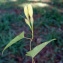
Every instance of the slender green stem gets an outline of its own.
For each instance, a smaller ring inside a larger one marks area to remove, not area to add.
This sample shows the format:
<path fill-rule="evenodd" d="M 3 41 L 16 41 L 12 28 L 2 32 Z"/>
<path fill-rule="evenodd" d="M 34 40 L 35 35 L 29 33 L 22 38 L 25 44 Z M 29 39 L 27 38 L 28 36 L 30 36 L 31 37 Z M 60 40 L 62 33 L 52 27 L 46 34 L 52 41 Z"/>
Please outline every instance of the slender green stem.
<path fill-rule="evenodd" d="M 30 52 L 32 48 L 32 41 L 34 37 L 33 28 L 33 22 L 31 25 L 31 30 L 32 34 L 31 32 L 32 36 L 30 42 Z M 34 59 L 32 57 L 32 63 L 35 63 Z M 29 20 L 32 21 L 32 20 L 33 19 Z"/>
<path fill-rule="evenodd" d="M 34 63 L 34 59 L 32 57 L 32 63 Z"/>
<path fill-rule="evenodd" d="M 31 45 L 32 39 L 27 37 L 23 37 L 26 39 L 29 39 L 30 41 L 30 51 L 31 49 Z"/>
<path fill-rule="evenodd" d="M 31 46 L 32 38 L 30 41 L 30 52 L 31 50 Z"/>
<path fill-rule="evenodd" d="M 32 58 L 32 63 L 35 63 L 34 58 Z"/>
<path fill-rule="evenodd" d="M 33 39 L 33 29 L 32 31 L 32 41 Z"/>
<path fill-rule="evenodd" d="M 23 38 L 31 40 L 31 38 L 25 37 Z"/>
<path fill-rule="evenodd" d="M 34 37 L 33 33 L 34 35 L 33 31 L 33 27 L 32 25 L 31 30 L 32 38 L 31 38 L 33 41 L 33 35 Z"/>
<path fill-rule="evenodd" d="M 33 29 L 33 24 L 32 26 L 32 40 L 33 40 L 34 36 Z M 32 63 L 35 63 L 34 58 L 32 58 Z M 31 41 L 31 42 L 32 42 L 32 41 Z"/>

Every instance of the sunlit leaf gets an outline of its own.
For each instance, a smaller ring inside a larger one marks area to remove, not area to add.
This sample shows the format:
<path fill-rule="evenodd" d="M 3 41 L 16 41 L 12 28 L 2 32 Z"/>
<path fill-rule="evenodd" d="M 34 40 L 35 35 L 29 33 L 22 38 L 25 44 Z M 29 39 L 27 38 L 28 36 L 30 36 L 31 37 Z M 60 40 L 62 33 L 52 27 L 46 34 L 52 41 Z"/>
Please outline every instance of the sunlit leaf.
<path fill-rule="evenodd" d="M 37 46 L 32 50 L 28 52 L 27 52 L 26 56 L 30 56 L 30 57 L 34 58 L 44 47 L 52 41 L 56 40 L 54 39 L 51 40 L 46 42 L 45 42 Z"/>
<path fill-rule="evenodd" d="M 29 3 L 28 8 L 28 13 L 30 17 L 33 17 L 33 9 L 31 5 Z"/>
<path fill-rule="evenodd" d="M 33 25 L 33 18 L 34 17 L 30 18 L 31 24 L 32 27 Z"/>
<path fill-rule="evenodd" d="M 24 32 L 23 32 L 17 36 L 6 45 L 2 52 L 2 55 L 4 51 L 9 47 L 18 41 L 24 38 Z"/>
<path fill-rule="evenodd" d="M 26 24 L 31 28 L 29 29 L 32 29 L 33 23 L 33 9 L 31 5 L 30 4 L 26 6 L 25 5 L 24 10 L 25 15 L 27 18 L 25 20 Z"/>
<path fill-rule="evenodd" d="M 24 8 L 24 13 L 27 19 L 28 19 L 29 15 L 28 17 L 28 9 L 26 5 Z"/>
<path fill-rule="evenodd" d="M 30 22 L 26 19 L 25 20 L 26 24 L 31 28 Z"/>

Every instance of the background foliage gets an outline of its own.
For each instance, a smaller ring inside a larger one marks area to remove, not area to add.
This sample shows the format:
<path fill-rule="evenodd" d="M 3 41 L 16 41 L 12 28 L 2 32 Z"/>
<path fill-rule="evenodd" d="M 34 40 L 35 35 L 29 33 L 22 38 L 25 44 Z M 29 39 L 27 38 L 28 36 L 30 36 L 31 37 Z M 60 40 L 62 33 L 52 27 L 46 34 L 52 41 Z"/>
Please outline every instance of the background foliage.
<path fill-rule="evenodd" d="M 63 11 L 62 13 L 63 1 L 61 0 L 62 1 L 58 0 L 60 1 L 51 0 L 51 3 L 47 3 L 52 6 L 53 6 L 53 8 L 49 7 L 43 7 L 45 8 L 38 7 L 40 8 L 34 8 L 34 38 L 32 46 L 34 47 L 39 44 L 45 41 L 49 40 L 53 38 L 56 38 L 57 40 L 53 42 L 46 47 L 45 46 L 44 50 L 39 53 L 35 59 L 36 61 L 36 63 L 41 63 L 43 62 L 52 63 L 50 62 L 55 63 L 62 63 L 63 61 L 63 52 L 62 54 L 63 48 Z M 17 35 L 24 30 L 25 32 L 25 36 L 29 35 L 27 36 L 30 37 L 30 33 L 31 33 L 28 27 L 25 23 L 24 18 L 25 16 L 24 15 L 23 8 L 18 6 L 18 4 L 24 3 L 25 2 L 24 0 L 22 1 L 18 0 L 17 2 L 9 2 L 10 0 L 6 2 L 7 1 L 1 0 L 0 1 L 0 63 L 22 63 L 20 62 L 25 63 L 25 62 L 29 63 L 27 62 L 31 63 L 29 58 L 28 60 L 26 56 L 25 58 L 25 54 L 29 49 L 29 41 L 27 40 L 22 40 L 17 43 L 9 48 L 9 49 L 5 51 L 4 55 L 2 57 L 1 53 L 5 45 L 13 38 Z M 57 10 L 59 10 L 60 8 L 60 11 Z M 37 59 L 40 58 L 42 59 Z M 58 8 L 59 6 L 59 9 Z"/>

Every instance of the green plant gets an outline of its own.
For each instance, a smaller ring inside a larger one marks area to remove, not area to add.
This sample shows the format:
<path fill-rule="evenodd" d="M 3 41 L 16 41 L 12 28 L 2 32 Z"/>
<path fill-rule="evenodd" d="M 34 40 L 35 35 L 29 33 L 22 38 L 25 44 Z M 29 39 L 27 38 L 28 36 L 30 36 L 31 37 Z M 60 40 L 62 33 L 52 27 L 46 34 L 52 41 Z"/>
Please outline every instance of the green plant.
<path fill-rule="evenodd" d="M 31 33 L 31 38 L 28 38 L 24 36 L 24 31 L 13 39 L 13 40 L 10 41 L 3 50 L 2 53 L 2 55 L 4 51 L 9 47 L 20 40 L 24 38 L 27 39 L 31 40 L 30 41 L 30 51 L 26 53 L 26 56 L 30 56 L 32 59 L 32 63 L 35 63 L 34 58 L 46 45 L 52 41 L 56 40 L 54 39 L 53 39 L 49 41 L 43 43 L 39 45 L 32 49 L 32 42 L 34 37 L 34 33 L 33 29 L 34 31 L 33 27 L 34 29 L 33 22 L 34 24 L 33 15 L 33 10 L 31 5 L 28 5 L 24 7 L 24 12 L 26 17 L 25 20 L 26 24 L 30 27 Z"/>

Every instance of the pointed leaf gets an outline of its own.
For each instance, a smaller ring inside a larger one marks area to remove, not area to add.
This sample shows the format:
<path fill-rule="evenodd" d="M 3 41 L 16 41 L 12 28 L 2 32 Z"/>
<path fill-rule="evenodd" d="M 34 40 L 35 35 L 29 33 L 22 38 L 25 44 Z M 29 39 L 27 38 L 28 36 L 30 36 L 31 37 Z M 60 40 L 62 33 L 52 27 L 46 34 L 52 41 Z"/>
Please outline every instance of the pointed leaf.
<path fill-rule="evenodd" d="M 32 50 L 28 52 L 27 53 L 26 55 L 31 57 L 34 58 L 45 46 L 52 41 L 56 40 L 54 39 L 51 40 L 46 42 L 45 42 L 37 46 Z"/>
<path fill-rule="evenodd" d="M 9 47 L 21 39 L 25 38 L 24 37 L 24 32 L 23 32 L 17 36 L 6 45 L 2 52 L 2 55 L 4 51 Z"/>
<path fill-rule="evenodd" d="M 28 13 L 31 19 L 32 16 L 33 18 L 33 10 L 32 5 L 29 4 L 28 7 Z"/>
<path fill-rule="evenodd" d="M 31 26 L 29 20 L 25 19 L 26 24 L 31 28 Z"/>
<path fill-rule="evenodd" d="M 30 18 L 31 24 L 32 27 L 33 25 L 33 17 Z"/>
<path fill-rule="evenodd" d="M 24 13 L 27 19 L 28 19 L 28 9 L 26 5 L 24 8 Z"/>
<path fill-rule="evenodd" d="M 32 5 L 29 4 L 28 7 L 28 13 L 30 17 L 30 21 L 32 27 L 33 25 L 33 10 Z"/>

